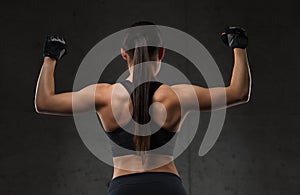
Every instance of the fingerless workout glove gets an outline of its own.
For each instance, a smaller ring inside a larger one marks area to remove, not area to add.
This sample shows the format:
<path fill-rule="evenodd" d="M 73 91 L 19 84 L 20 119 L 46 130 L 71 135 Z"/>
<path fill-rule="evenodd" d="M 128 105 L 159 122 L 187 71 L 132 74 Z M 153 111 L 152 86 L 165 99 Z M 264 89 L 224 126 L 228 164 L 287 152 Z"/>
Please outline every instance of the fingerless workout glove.
<path fill-rule="evenodd" d="M 233 49 L 236 48 L 240 48 L 245 49 L 248 45 L 248 38 L 247 33 L 244 28 L 238 27 L 227 27 L 223 33 L 221 34 L 221 38 L 224 43 L 228 46 Z"/>
<path fill-rule="evenodd" d="M 58 61 L 60 59 L 66 54 L 66 42 L 61 38 L 57 36 L 51 36 L 47 35 L 46 38 L 44 46 L 44 50 L 43 55 L 45 57 L 47 56 L 52 58 Z"/>

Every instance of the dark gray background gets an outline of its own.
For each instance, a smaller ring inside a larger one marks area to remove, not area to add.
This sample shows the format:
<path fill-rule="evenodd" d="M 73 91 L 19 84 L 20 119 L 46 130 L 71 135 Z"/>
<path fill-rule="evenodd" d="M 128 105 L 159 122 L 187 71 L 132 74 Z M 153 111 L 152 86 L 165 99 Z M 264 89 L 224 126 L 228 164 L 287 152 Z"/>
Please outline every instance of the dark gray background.
<path fill-rule="evenodd" d="M 300 194 L 300 151 L 299 135 L 300 105 L 297 101 L 300 95 L 299 88 L 299 24 L 295 21 L 299 16 L 299 9 L 296 5 L 296 1 L 219 1 L 215 0 L 195 1 L 156 0 L 148 1 L 135 0 L 127 1 L 104 0 L 82 1 L 15 1 L 11 0 L 1 4 L 0 11 L 1 40 L 0 53 L 1 57 L 0 146 L 0 194 L 105 194 L 108 182 L 112 175 L 112 167 L 105 164 L 92 155 L 84 145 L 77 132 L 72 117 L 47 116 L 35 113 L 33 101 L 36 83 L 42 62 L 42 48 L 45 35 L 54 33 L 65 36 L 68 43 L 68 54 L 57 67 L 55 75 L 56 83 L 56 92 L 63 92 L 72 90 L 73 81 L 78 67 L 82 59 L 95 44 L 110 34 L 123 29 L 138 20 L 151 20 L 157 24 L 169 26 L 185 31 L 200 41 L 210 52 L 219 66 L 226 84 L 229 84 L 233 62 L 231 50 L 224 46 L 218 36 L 225 26 L 230 25 L 244 26 L 248 31 L 250 41 L 248 51 L 253 83 L 250 103 L 228 109 L 223 131 L 213 149 L 203 157 L 198 157 L 198 151 L 210 117 L 209 113 L 202 113 L 197 135 L 189 147 L 176 161 L 179 170 L 189 194 L 223 195 L 265 195 Z M 187 60 L 171 51 L 167 51 L 164 62 L 174 65 L 186 73 L 194 84 L 206 86 L 201 76 Z M 112 82 L 126 66 L 119 56 L 111 63 L 101 81 Z"/>

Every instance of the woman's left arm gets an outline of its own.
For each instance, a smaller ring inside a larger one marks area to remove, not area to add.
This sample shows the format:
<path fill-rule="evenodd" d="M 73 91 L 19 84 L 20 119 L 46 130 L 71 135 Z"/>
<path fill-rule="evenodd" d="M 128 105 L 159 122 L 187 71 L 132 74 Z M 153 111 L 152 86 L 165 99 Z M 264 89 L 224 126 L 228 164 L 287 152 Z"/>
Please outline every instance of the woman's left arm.
<path fill-rule="evenodd" d="M 98 107 L 103 105 L 105 101 L 105 96 L 102 95 L 107 93 L 104 92 L 110 84 L 103 83 L 99 84 L 94 84 L 86 87 L 78 91 L 74 92 L 70 92 L 55 94 L 55 89 L 54 72 L 56 64 L 56 60 L 52 58 L 48 57 L 44 57 L 44 61 L 41 70 L 37 83 L 35 98 L 34 102 L 36 111 L 41 114 L 62 115 L 71 115 L 77 113 L 87 112 L 93 110 Z"/>

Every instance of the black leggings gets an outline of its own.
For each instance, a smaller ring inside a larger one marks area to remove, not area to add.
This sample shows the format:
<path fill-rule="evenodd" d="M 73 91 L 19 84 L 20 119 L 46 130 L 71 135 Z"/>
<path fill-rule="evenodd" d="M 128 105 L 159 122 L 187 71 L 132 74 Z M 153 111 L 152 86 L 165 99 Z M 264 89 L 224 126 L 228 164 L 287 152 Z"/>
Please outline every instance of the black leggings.
<path fill-rule="evenodd" d="M 108 190 L 107 195 L 188 195 L 183 185 L 182 181 L 180 177 L 172 173 L 166 172 L 144 172 L 142 173 L 137 173 L 119 176 L 111 180 L 109 186 Z"/>

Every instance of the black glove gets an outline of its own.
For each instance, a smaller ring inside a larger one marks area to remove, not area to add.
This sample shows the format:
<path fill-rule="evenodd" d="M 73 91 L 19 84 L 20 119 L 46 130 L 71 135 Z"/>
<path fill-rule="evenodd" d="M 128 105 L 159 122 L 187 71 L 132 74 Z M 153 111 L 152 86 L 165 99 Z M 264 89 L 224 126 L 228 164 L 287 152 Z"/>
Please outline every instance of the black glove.
<path fill-rule="evenodd" d="M 47 35 L 46 38 L 44 46 L 44 50 L 43 55 L 45 57 L 47 56 L 56 60 L 57 61 L 63 57 L 66 53 L 66 42 L 61 38 L 57 36 L 51 36 Z"/>
<path fill-rule="evenodd" d="M 232 49 L 237 48 L 245 49 L 248 45 L 248 38 L 247 33 L 244 28 L 238 27 L 227 27 L 223 33 L 221 34 L 221 38 L 224 43 L 228 46 L 232 48 Z"/>

